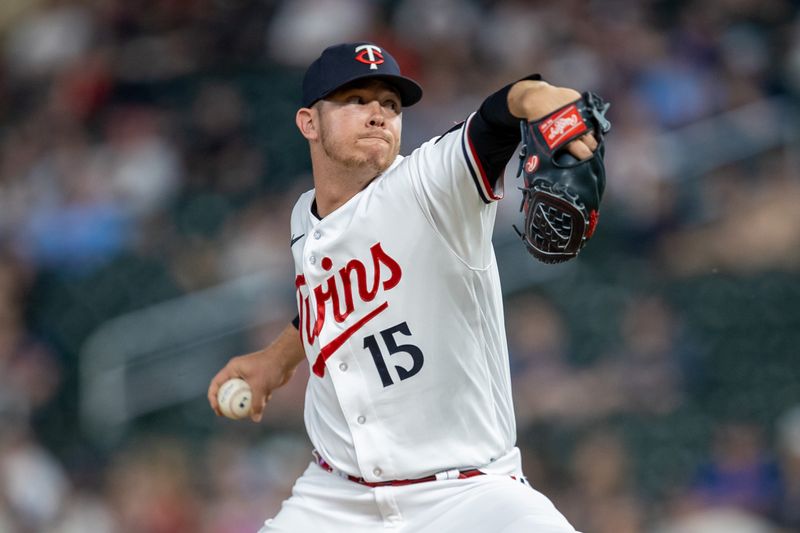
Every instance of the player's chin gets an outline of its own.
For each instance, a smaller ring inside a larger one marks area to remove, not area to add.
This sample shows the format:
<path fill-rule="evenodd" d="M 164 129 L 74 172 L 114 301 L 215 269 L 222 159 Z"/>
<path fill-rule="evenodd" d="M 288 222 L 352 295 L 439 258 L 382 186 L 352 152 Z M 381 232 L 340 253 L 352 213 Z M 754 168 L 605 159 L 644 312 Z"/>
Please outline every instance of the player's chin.
<path fill-rule="evenodd" d="M 377 172 L 381 173 L 388 169 L 391 165 L 395 158 L 396 154 L 390 154 L 389 156 L 385 157 L 379 159 L 374 161 L 374 167 Z"/>
<path fill-rule="evenodd" d="M 382 172 L 388 168 L 395 159 L 396 153 L 391 151 L 391 149 L 383 149 L 379 150 L 369 151 L 364 154 L 364 163 L 378 172 Z"/>

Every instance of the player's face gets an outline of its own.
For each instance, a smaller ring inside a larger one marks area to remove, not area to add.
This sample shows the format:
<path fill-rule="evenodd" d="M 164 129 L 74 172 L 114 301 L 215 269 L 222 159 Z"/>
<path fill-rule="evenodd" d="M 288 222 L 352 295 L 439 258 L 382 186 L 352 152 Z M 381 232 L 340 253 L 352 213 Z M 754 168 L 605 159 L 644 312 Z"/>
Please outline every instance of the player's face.
<path fill-rule="evenodd" d="M 348 168 L 367 168 L 378 174 L 390 166 L 399 152 L 402 120 L 400 98 L 390 85 L 376 80 L 372 80 L 362 84 L 351 85 L 337 91 L 321 102 L 318 107 L 321 145 L 326 157 Z"/>

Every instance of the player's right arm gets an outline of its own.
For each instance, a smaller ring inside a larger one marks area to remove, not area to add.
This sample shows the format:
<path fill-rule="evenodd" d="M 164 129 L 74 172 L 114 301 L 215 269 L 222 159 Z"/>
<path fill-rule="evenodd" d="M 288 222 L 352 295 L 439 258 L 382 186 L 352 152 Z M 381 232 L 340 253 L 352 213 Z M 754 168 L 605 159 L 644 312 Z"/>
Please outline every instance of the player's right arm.
<path fill-rule="evenodd" d="M 287 383 L 294 374 L 297 367 L 305 358 L 303 344 L 297 327 L 291 322 L 272 343 L 262 350 L 234 357 L 214 376 L 209 385 L 208 394 L 209 403 L 217 415 L 222 416 L 217 400 L 217 394 L 221 385 L 231 378 L 242 378 L 248 383 L 252 391 L 251 419 L 255 422 L 260 422 L 266 404 L 269 400 L 273 391 Z"/>

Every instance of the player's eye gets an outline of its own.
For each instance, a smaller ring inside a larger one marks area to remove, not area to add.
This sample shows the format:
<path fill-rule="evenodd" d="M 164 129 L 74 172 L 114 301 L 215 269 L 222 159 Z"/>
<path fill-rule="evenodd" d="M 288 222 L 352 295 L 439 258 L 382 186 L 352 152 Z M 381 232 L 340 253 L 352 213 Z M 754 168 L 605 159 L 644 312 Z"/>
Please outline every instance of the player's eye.
<path fill-rule="evenodd" d="M 352 95 L 348 97 L 347 96 L 346 102 L 350 104 L 355 104 L 360 105 L 364 104 L 364 100 L 361 96 L 357 95 Z"/>
<path fill-rule="evenodd" d="M 394 100 L 390 99 L 383 102 L 383 106 L 388 108 L 392 110 L 392 111 L 399 112 L 400 106 L 398 102 Z"/>

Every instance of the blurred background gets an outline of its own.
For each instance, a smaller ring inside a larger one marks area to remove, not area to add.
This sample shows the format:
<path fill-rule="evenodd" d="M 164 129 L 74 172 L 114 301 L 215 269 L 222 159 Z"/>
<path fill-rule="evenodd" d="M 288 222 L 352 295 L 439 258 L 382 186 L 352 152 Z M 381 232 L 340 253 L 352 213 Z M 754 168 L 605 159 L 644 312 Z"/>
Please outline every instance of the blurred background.
<path fill-rule="evenodd" d="M 311 187 L 306 143 L 293 126 L 303 69 L 327 44 L 371 38 L 390 50 L 426 90 L 423 102 L 404 113 L 404 153 L 461 120 L 491 92 L 533 71 L 555 84 L 594 90 L 613 103 L 607 160 L 609 180 L 599 231 L 577 261 L 555 267 L 533 263 L 510 226 L 521 219 L 512 160 L 494 237 L 504 286 L 520 445 L 531 483 L 551 497 L 579 530 L 593 533 L 800 532 L 800 115 L 800 2 L 789 0 L 562 0 L 558 2 L 506 0 L 1 0 L 0 5 L 0 533 L 228 533 L 253 532 L 276 511 L 310 457 L 301 417 L 306 368 L 275 396 L 261 425 L 217 419 L 204 400 L 208 381 L 231 356 L 264 346 L 295 315 L 289 247 L 289 213 L 298 194 Z"/>

